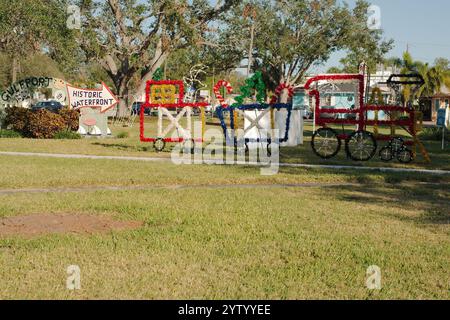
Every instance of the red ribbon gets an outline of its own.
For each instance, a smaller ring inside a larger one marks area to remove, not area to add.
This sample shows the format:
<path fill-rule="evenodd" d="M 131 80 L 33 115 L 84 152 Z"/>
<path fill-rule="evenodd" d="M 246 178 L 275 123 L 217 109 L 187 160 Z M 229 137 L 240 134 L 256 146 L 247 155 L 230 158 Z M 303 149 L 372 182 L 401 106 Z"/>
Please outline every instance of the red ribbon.
<path fill-rule="evenodd" d="M 290 85 L 285 84 L 287 83 L 282 83 L 276 88 L 275 92 L 275 96 L 274 94 L 271 99 L 270 104 L 276 104 L 281 95 L 284 90 L 288 90 L 288 94 L 289 98 L 292 98 L 294 94 L 294 88 Z"/>
<path fill-rule="evenodd" d="M 229 105 L 225 103 L 225 99 L 224 98 L 220 93 L 220 89 L 223 87 L 225 87 L 228 93 L 231 94 L 233 91 L 233 89 L 230 83 L 224 80 L 220 80 L 214 87 L 213 90 L 216 97 L 220 104 L 223 108 L 227 108 Z"/>

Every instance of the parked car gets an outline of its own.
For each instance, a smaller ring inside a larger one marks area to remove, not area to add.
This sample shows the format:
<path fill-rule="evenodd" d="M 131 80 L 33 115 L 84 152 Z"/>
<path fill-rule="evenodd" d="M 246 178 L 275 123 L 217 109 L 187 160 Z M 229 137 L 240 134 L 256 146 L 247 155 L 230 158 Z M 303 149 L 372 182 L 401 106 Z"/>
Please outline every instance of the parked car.
<path fill-rule="evenodd" d="M 320 116 L 321 119 L 336 119 L 338 118 L 338 114 L 336 113 L 321 113 Z M 332 106 L 322 106 L 321 109 L 324 110 L 331 110 L 335 108 Z"/>
<path fill-rule="evenodd" d="M 310 109 L 307 109 L 303 110 L 303 118 L 306 119 L 312 119 L 313 117 L 313 113 Z"/>
<path fill-rule="evenodd" d="M 131 109 L 131 114 L 134 115 L 140 115 L 141 106 L 145 103 L 143 102 L 134 102 Z M 144 114 L 149 116 L 153 114 L 154 115 L 156 114 L 157 116 L 157 109 L 155 108 L 146 108 L 144 112 Z"/>
<path fill-rule="evenodd" d="M 56 112 L 63 108 L 63 106 L 60 102 L 52 100 L 47 100 L 49 101 L 42 101 L 38 102 L 34 105 L 33 105 L 31 109 L 32 111 L 36 111 L 44 109 L 52 112 Z"/>
<path fill-rule="evenodd" d="M 138 115 L 140 114 L 140 110 L 143 103 L 141 102 L 134 102 L 132 105 L 131 110 L 131 114 L 134 115 Z"/>

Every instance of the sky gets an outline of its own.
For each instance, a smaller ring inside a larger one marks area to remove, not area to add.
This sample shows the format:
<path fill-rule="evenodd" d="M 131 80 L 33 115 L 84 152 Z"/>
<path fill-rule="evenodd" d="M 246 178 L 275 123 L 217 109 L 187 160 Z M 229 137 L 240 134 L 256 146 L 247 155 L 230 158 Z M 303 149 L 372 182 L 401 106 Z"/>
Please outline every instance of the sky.
<path fill-rule="evenodd" d="M 387 55 L 387 57 L 396 56 L 401 56 L 408 46 L 413 58 L 424 62 L 433 63 L 436 57 L 444 57 L 450 60 L 450 0 L 368 0 L 371 4 L 379 6 L 381 10 L 381 26 L 387 39 L 394 39 L 395 43 L 395 47 Z M 334 54 L 327 63 L 323 66 L 316 68 L 319 72 L 325 71 L 332 66 L 339 66 L 339 59 L 345 54 L 341 52 Z M 355 0 L 345 0 L 351 7 L 355 2 Z"/>

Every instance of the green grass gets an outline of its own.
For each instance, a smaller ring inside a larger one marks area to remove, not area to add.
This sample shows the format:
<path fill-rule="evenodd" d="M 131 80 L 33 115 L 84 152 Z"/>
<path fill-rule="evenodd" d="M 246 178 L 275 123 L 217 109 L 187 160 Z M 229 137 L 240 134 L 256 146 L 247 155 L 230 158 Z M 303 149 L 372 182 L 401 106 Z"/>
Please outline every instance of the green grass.
<path fill-rule="evenodd" d="M 71 131 L 67 130 L 62 130 L 64 131 L 57 132 L 54 137 L 54 139 L 67 140 L 78 140 L 82 138 L 82 136 L 76 132 Z"/>
<path fill-rule="evenodd" d="M 372 299 L 449 299 L 450 239 L 450 175 L 441 176 L 412 173 L 387 173 L 370 171 L 281 168 L 276 176 L 261 176 L 259 168 L 248 166 L 191 165 L 177 166 L 167 162 L 150 162 L 0 156 L 0 189 L 87 188 L 79 192 L 63 192 L 0 194 L 0 217 L 45 213 L 55 214 L 68 213 L 109 216 L 121 220 L 143 221 L 143 226 L 135 230 L 83 235 L 47 235 L 29 239 L 18 236 L 0 239 L 0 298 L 77 299 L 119 298 L 170 299 L 309 299 L 313 298 Z M 38 152 L 170 158 L 170 147 L 163 153 L 154 153 L 151 143 L 140 143 L 137 123 L 133 128 L 111 127 L 114 136 L 104 139 L 58 140 L 0 139 L 0 151 Z M 427 164 L 419 157 L 414 164 L 383 163 L 376 159 L 362 164 L 347 161 L 342 151 L 337 158 L 327 161 L 318 158 L 312 153 L 309 143 L 313 128 L 307 123 L 304 146 L 281 149 L 281 162 L 297 163 L 364 165 L 374 167 L 385 166 L 450 170 L 449 151 L 441 151 L 439 141 L 425 141 L 434 163 Z M 82 291 L 70 292 L 65 287 L 66 267 L 73 264 L 80 265 L 82 274 Z M 382 270 L 382 291 L 372 291 L 365 288 L 366 268 L 377 264 Z M 143 187 L 138 190 L 94 191 L 88 188 L 102 186 Z M 356 185 L 329 186 L 317 185 L 311 188 L 286 186 L 301 183 L 321 184 L 352 183 Z"/>
<path fill-rule="evenodd" d="M 0 129 L 0 138 L 10 138 L 8 139 L 16 138 L 20 138 L 22 137 L 20 133 L 12 130 L 8 130 Z"/>
<path fill-rule="evenodd" d="M 112 133 L 112 137 L 101 139 L 83 139 L 75 142 L 64 140 L 1 139 L 0 144 L 0 151 L 44 152 L 51 153 L 70 153 L 94 155 L 107 155 L 126 156 L 149 157 L 170 157 L 170 151 L 173 145 L 169 144 L 163 153 L 155 153 L 152 143 L 144 143 L 139 141 L 139 124 L 135 123 L 133 127 L 124 128 L 119 126 L 111 126 Z M 395 161 L 388 163 L 383 162 L 376 156 L 368 162 L 360 163 L 353 162 L 347 159 L 343 148 L 336 158 L 329 160 L 324 160 L 317 157 L 311 150 L 310 142 L 313 130 L 311 122 L 305 123 L 305 140 L 303 145 L 292 148 L 281 148 L 281 161 L 291 163 L 323 164 L 342 165 L 352 165 L 378 167 L 422 168 L 427 169 L 441 169 L 450 170 L 449 146 L 447 141 L 444 151 L 442 150 L 440 141 L 423 141 L 429 153 L 432 160 L 431 164 L 426 163 L 421 155 L 411 164 L 401 164 Z M 156 136 L 155 127 L 155 119 L 147 119 L 147 127 L 152 129 L 146 134 L 151 137 Z M 215 128 L 219 130 L 217 119 L 209 120 L 207 128 Z M 387 133 L 388 128 L 380 128 L 380 133 Z M 400 136 L 405 135 L 405 131 L 397 130 Z"/>
<path fill-rule="evenodd" d="M 258 168 L 230 166 L 176 166 L 169 163 L 155 163 L 109 160 L 64 159 L 0 156 L 2 171 L 0 178 L 1 189 L 92 186 L 148 186 L 144 190 L 104 191 L 65 193 L 20 193 L 0 196 L 0 217 L 45 213 L 71 213 L 108 216 L 123 220 L 143 221 L 144 226 L 136 230 L 87 235 L 48 235 L 30 239 L 15 237 L 0 240 L 0 298 L 77 299 L 119 298 L 172 299 L 290 299 L 331 298 L 356 299 L 449 299 L 450 242 L 449 215 L 449 178 L 429 175 L 313 170 L 284 168 L 275 176 L 260 176 Z M 73 264 L 81 266 L 82 291 L 70 292 L 65 287 L 66 267 Z M 365 288 L 366 268 L 377 264 L 382 270 L 382 291 L 370 291 Z M 336 183 L 357 182 L 363 185 L 332 187 L 270 187 L 276 184 L 302 183 L 306 182 Z M 192 188 L 174 189 L 175 185 L 188 185 Z M 242 184 L 255 185 L 246 188 Z"/>

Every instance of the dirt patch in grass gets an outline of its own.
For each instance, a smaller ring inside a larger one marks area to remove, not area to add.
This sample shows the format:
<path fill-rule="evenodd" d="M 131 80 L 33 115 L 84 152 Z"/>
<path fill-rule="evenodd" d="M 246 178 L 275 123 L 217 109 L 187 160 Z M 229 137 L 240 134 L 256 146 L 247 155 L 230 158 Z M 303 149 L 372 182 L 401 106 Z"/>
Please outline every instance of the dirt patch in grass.
<path fill-rule="evenodd" d="M 33 214 L 35 215 L 20 216 L 4 218 L 0 219 L 0 238 L 15 236 L 31 237 L 49 234 L 83 234 L 104 233 L 110 231 L 117 231 L 133 229 L 140 227 L 143 223 L 135 221 L 117 221 L 109 217 L 74 214 Z"/>

